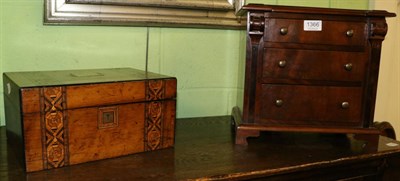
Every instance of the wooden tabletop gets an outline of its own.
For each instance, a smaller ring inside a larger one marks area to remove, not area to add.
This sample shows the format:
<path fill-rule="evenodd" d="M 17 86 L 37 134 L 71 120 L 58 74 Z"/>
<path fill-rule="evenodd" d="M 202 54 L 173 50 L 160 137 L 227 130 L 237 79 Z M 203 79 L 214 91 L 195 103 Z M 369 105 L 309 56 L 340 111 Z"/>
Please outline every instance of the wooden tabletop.
<path fill-rule="evenodd" d="M 27 174 L 24 172 L 12 151 L 7 146 L 5 134 L 5 127 L 0 127 L 0 180 L 138 180 L 185 180 L 190 179 L 211 180 L 236 179 L 234 180 L 249 179 L 279 175 L 289 175 L 293 173 L 304 172 L 318 168 L 331 168 L 346 164 L 356 167 L 358 164 L 362 166 L 375 164 L 374 160 L 378 160 L 382 158 L 399 157 L 400 151 L 399 142 L 385 137 L 380 137 L 379 144 L 376 150 L 366 149 L 365 142 L 355 140 L 340 134 L 290 133 L 266 132 L 258 138 L 250 138 L 248 146 L 235 145 L 233 133 L 231 129 L 231 122 L 230 117 L 217 117 L 182 119 L 177 120 L 176 129 L 176 142 L 174 148 L 138 154 L 82 164 L 51 170 L 35 172 Z M 327 174 L 323 170 L 317 174 Z"/>

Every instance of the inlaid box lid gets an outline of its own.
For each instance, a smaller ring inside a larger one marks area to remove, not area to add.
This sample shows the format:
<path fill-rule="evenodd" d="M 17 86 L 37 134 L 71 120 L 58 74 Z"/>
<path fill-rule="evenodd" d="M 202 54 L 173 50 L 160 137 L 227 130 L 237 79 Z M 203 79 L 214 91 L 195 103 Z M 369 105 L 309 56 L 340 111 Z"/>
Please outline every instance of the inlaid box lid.
<path fill-rule="evenodd" d="M 8 72 L 4 74 L 12 80 L 16 84 L 21 88 L 43 86 L 71 85 L 80 84 L 104 83 L 109 82 L 132 81 L 160 79 L 174 78 L 169 76 L 153 73 L 131 68 L 110 68 L 108 69 L 93 69 L 71 70 L 49 71 L 40 71 L 18 72 Z"/>

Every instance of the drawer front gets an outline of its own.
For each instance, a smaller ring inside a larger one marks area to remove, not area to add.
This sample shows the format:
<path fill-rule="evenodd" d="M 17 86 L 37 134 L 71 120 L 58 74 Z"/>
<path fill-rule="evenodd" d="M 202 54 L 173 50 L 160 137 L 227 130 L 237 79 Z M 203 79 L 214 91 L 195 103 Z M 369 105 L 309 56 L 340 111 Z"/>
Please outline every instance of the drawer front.
<path fill-rule="evenodd" d="M 319 44 L 324 45 L 335 45 L 358 46 L 363 46 L 366 41 L 365 37 L 365 33 L 367 29 L 366 23 L 358 22 L 325 21 L 322 21 L 322 27 L 321 31 L 304 31 L 304 20 L 284 19 L 269 19 L 266 20 L 264 41 L 272 42 L 293 43 Z"/>
<path fill-rule="evenodd" d="M 365 75 L 367 63 L 366 60 L 368 55 L 363 52 L 349 52 L 327 51 L 297 50 L 269 48 L 265 50 L 264 55 L 262 77 L 265 83 L 270 79 L 290 79 L 313 80 L 342 81 L 362 81 Z"/>
<path fill-rule="evenodd" d="M 261 123 L 283 125 L 281 124 L 300 125 L 336 125 L 334 126 L 346 125 L 361 126 L 361 120 L 362 88 L 356 87 L 343 87 L 321 86 L 293 86 L 285 85 L 263 84 L 261 88 L 260 98 L 257 104 L 256 115 L 258 115 L 257 122 Z"/>

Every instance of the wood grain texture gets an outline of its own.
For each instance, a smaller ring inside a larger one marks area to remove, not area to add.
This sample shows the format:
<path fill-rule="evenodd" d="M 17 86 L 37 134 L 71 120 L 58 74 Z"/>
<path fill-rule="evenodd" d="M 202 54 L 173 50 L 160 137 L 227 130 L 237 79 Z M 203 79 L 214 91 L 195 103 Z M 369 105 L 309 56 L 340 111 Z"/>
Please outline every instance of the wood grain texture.
<path fill-rule="evenodd" d="M 367 28 L 366 24 L 366 20 L 360 18 L 359 22 L 331 21 L 322 21 L 322 28 L 323 34 L 319 31 L 304 31 L 303 28 L 304 20 L 300 19 L 277 19 L 267 19 L 265 23 L 266 28 L 265 31 L 271 33 L 266 33 L 264 37 L 264 41 L 276 42 L 285 43 L 303 43 L 308 44 L 331 45 L 361 46 L 363 46 L 366 44 L 366 40 L 364 34 Z M 280 35 L 280 29 L 284 27 L 288 29 L 288 33 L 285 35 Z M 351 37 L 346 36 L 346 32 L 349 30 L 354 30 L 354 35 Z"/>
<path fill-rule="evenodd" d="M 95 84 L 85 85 L 69 86 L 66 88 L 67 100 L 67 105 L 68 109 L 72 109 L 76 108 L 106 105 L 120 104 L 132 102 L 141 102 L 145 101 L 145 85 L 144 81 L 134 81 L 132 82 L 123 82 L 103 84 Z"/>
<path fill-rule="evenodd" d="M 21 89 L 22 107 L 23 114 L 24 113 L 37 113 L 41 111 L 40 108 L 40 89 L 38 88 L 25 88 Z"/>
<path fill-rule="evenodd" d="M 264 83 L 270 83 L 269 79 L 287 79 L 317 81 L 315 80 L 324 81 L 361 82 L 363 81 L 367 70 L 367 59 L 368 55 L 367 52 L 349 52 L 327 51 L 318 51 L 298 49 L 268 48 L 264 51 L 263 71 L 262 72 L 263 76 L 262 79 Z M 351 68 L 348 70 L 344 67 L 348 64 L 351 64 Z"/>
<path fill-rule="evenodd" d="M 3 77 L 8 77 L 16 84 L 22 88 L 25 88 L 41 86 L 46 86 L 69 85 L 103 83 L 109 83 L 125 81 L 138 81 L 146 79 L 160 79 L 173 78 L 168 76 L 131 68 L 109 68 L 105 69 L 88 69 L 68 70 L 46 71 L 38 71 L 16 72 L 6 72 Z"/>
<path fill-rule="evenodd" d="M 126 104 L 118 106 L 119 118 L 118 126 L 116 127 L 102 129 L 98 129 L 98 107 L 68 110 L 69 120 L 69 140 L 70 164 L 74 164 L 108 158 L 130 154 L 144 151 L 143 135 L 144 121 L 144 103 L 138 103 L 136 104 Z"/>
<path fill-rule="evenodd" d="M 92 70 L 52 71 L 38 72 L 16 72 L 3 74 L 4 79 L 7 126 L 7 135 L 11 144 L 24 168 L 28 172 L 57 168 L 80 163 L 115 157 L 146 151 L 151 151 L 174 146 L 176 105 L 176 78 L 132 69 L 94 69 Z M 148 144 L 149 137 L 152 144 Z M 146 146 L 152 145 L 149 150 Z M 79 82 L 81 84 L 70 84 Z M 101 82 L 102 78 L 106 82 Z M 149 130 L 149 135 L 145 131 Z"/>
<path fill-rule="evenodd" d="M 164 93 L 165 91 L 165 97 L 168 98 L 176 98 L 177 96 L 177 79 L 175 78 L 169 78 L 171 79 L 167 79 L 163 80 L 165 81 L 165 88 Z"/>
<path fill-rule="evenodd" d="M 41 170 L 44 168 L 44 161 L 43 163 L 44 157 L 43 153 L 44 154 L 42 142 L 42 136 L 41 117 L 40 113 L 27 113 L 29 114 L 24 114 L 23 118 L 24 130 L 23 128 L 24 134 L 24 147 L 26 167 L 26 171 L 29 172 Z"/>
<path fill-rule="evenodd" d="M 263 83 L 262 88 L 261 100 L 256 105 L 256 114 L 260 116 L 255 119 L 260 123 L 281 125 L 283 124 L 294 125 L 298 124 L 302 125 L 343 126 L 362 127 L 361 115 L 362 95 L 362 89 L 358 87 L 340 87 L 312 86 L 264 84 Z M 348 108 L 342 108 L 342 102 L 348 102 L 349 106 Z M 280 100 L 283 102 L 281 106 L 276 105 L 276 100 Z"/>
<path fill-rule="evenodd" d="M 0 176 L 4 181 L 11 180 L 190 180 L 264 180 L 333 180 L 368 177 L 372 180 L 378 180 L 389 181 L 399 177 L 400 161 L 400 146 L 389 147 L 386 143 L 395 143 L 400 144 L 400 142 L 384 137 L 379 137 L 379 145 L 375 151 L 365 149 L 364 142 L 347 137 L 345 135 L 331 134 L 301 133 L 263 133 L 257 138 L 248 140 L 249 145 L 245 147 L 234 144 L 234 138 L 232 130 L 230 117 L 223 117 L 193 118 L 178 119 L 176 125 L 176 142 L 174 148 L 136 154 L 122 157 L 75 165 L 51 170 L 29 173 L 25 173 L 20 165 L 16 163 L 15 154 L 8 147 L 5 141 L 5 127 L 0 128 L 0 160 L 8 160 L 0 163 Z"/>
<path fill-rule="evenodd" d="M 381 44 L 387 32 L 386 17 L 394 17 L 394 13 L 376 10 L 372 11 L 335 9 L 263 5 L 250 5 L 242 7 L 247 11 L 248 22 L 247 27 L 246 64 L 244 90 L 242 123 L 236 125 L 238 132 L 236 140 L 241 144 L 247 144 L 244 137 L 258 135 L 256 130 L 293 131 L 305 131 L 338 132 L 342 127 L 344 131 L 363 133 L 359 128 L 364 128 L 367 133 L 379 133 L 373 126 L 373 119 L 379 71 Z M 318 28 L 312 29 L 306 28 L 310 20 L 319 22 Z M 251 132 L 247 127 L 251 124 Z M 242 113 L 232 113 L 237 115 Z"/>
<path fill-rule="evenodd" d="M 167 100 L 163 102 L 164 109 L 163 118 L 163 127 L 162 144 L 161 148 L 168 148 L 174 146 L 175 140 L 175 126 L 176 112 L 176 101 L 172 100 Z"/>
<path fill-rule="evenodd" d="M 340 9 L 326 8 L 304 7 L 297 7 L 293 8 L 293 6 L 278 6 L 272 5 L 252 4 L 248 4 L 250 5 L 243 6 L 241 10 L 241 14 L 242 13 L 252 10 L 256 11 L 271 12 L 292 14 L 296 15 L 297 14 L 320 15 L 329 15 L 327 16 L 336 15 L 352 17 L 363 17 L 367 16 L 376 17 L 395 17 L 396 15 L 395 13 L 391 13 L 384 10 L 362 10 Z"/>

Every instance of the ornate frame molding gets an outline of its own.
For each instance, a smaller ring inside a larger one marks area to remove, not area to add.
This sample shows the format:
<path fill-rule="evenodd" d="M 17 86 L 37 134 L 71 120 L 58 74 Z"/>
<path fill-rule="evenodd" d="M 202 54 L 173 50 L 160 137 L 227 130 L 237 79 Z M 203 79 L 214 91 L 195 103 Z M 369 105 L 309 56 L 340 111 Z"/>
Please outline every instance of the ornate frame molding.
<path fill-rule="evenodd" d="M 129 26 L 150 26 L 173 27 L 189 27 L 208 28 L 231 29 L 244 29 L 246 24 L 245 20 L 235 15 L 233 0 L 170 0 L 168 1 L 162 0 L 75 0 L 45 0 L 44 17 L 44 25 L 106 25 Z"/>
<path fill-rule="evenodd" d="M 247 0 L 234 0 L 235 10 L 235 14 L 238 15 L 241 8 L 245 5 L 246 1 Z"/>

